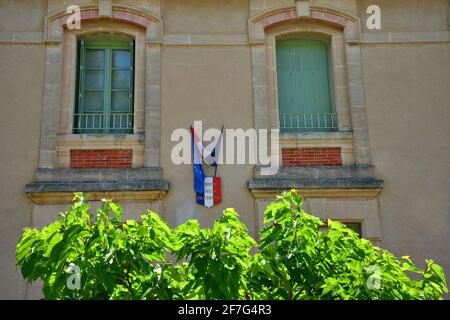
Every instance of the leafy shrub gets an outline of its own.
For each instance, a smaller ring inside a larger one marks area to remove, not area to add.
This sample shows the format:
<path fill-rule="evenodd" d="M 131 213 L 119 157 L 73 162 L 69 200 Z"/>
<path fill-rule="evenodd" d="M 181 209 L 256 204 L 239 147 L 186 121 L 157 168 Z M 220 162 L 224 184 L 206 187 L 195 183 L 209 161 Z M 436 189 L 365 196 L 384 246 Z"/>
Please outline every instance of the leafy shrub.
<path fill-rule="evenodd" d="M 321 220 L 302 211 L 302 198 L 294 191 L 284 193 L 265 210 L 265 226 L 260 232 L 259 245 L 248 234 L 247 229 L 233 209 L 227 209 L 211 229 L 201 229 L 197 221 L 191 220 L 172 230 L 157 214 L 150 212 L 142 216 L 140 223 L 133 220 L 122 222 L 122 208 L 107 199 L 93 215 L 83 194 L 77 194 L 71 211 L 59 214 L 61 218 L 41 230 L 26 228 L 17 246 L 16 260 L 24 278 L 31 282 L 41 278 L 43 282 L 43 291 L 45 299 L 307 299 L 441 299 L 443 294 L 448 292 L 443 268 L 428 259 L 424 271 L 412 263 L 409 257 L 397 258 L 387 251 L 376 247 L 339 222 L 329 221 L 326 226 Z M 79 270 L 79 287 L 68 285 L 74 279 L 73 270 Z"/>

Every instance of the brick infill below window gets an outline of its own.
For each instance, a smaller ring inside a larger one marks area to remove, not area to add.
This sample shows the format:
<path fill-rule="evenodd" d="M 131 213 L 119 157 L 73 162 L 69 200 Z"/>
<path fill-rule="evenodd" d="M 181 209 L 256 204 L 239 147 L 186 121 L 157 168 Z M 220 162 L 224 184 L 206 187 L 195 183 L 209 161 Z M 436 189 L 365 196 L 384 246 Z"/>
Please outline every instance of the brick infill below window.
<path fill-rule="evenodd" d="M 132 149 L 91 149 L 87 150 L 75 149 L 71 149 L 70 152 L 70 167 L 78 169 L 111 168 L 132 168 Z"/>
<path fill-rule="evenodd" d="M 282 161 L 284 166 L 301 166 L 305 167 L 314 166 L 342 166 L 341 147 L 326 147 L 324 148 L 282 148 Z"/>

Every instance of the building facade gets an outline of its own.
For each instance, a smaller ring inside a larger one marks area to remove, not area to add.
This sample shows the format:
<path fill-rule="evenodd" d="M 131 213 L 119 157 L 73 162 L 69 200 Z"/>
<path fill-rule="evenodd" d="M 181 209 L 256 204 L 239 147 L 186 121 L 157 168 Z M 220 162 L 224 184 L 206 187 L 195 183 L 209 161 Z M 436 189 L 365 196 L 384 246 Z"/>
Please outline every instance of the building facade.
<path fill-rule="evenodd" d="M 297 189 L 305 198 L 305 210 L 324 219 L 340 220 L 358 230 L 362 236 L 398 255 L 409 255 L 418 263 L 429 257 L 450 271 L 450 1 L 446 0 L 225 0 L 0 0 L 0 71 L 1 120 L 0 267 L 0 299 L 34 299 L 40 297 L 39 285 L 28 287 L 15 267 L 15 247 L 25 226 L 41 227 L 56 219 L 57 213 L 69 209 L 74 191 L 89 192 L 93 206 L 106 196 L 122 204 L 126 218 L 135 218 L 149 209 L 161 214 L 173 227 L 194 217 L 205 227 L 210 226 L 226 207 L 235 207 L 256 239 L 265 207 L 282 190 Z M 279 156 L 282 166 L 276 175 L 262 175 L 263 164 L 223 164 L 217 169 L 222 180 L 222 204 L 211 209 L 196 204 L 191 164 L 174 164 L 172 133 L 179 128 L 188 129 L 196 121 L 202 121 L 203 128 L 280 129 Z M 69 23 L 75 12 L 67 9 L 72 5 L 79 7 L 80 28 Z M 379 7 L 380 28 L 373 27 Z"/>

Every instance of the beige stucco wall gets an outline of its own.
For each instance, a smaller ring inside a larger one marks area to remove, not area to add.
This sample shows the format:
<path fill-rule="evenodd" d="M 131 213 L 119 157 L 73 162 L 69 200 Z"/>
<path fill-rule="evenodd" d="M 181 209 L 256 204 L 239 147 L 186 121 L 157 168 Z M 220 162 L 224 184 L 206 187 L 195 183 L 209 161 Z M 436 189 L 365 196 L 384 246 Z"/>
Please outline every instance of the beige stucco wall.
<path fill-rule="evenodd" d="M 432 258 L 443 265 L 448 274 L 450 267 L 449 233 L 450 227 L 450 86 L 450 44 L 419 45 L 368 46 L 363 49 L 364 75 L 369 123 L 369 131 L 373 160 L 377 176 L 385 181 L 385 188 L 379 200 L 382 216 L 383 246 L 400 255 L 410 255 L 416 259 Z"/>
<path fill-rule="evenodd" d="M 247 187 L 247 181 L 252 178 L 253 169 L 251 165 L 220 165 L 218 174 L 222 177 L 223 199 L 223 204 L 217 208 L 212 210 L 194 204 L 195 196 L 193 192 L 192 171 L 192 165 L 174 165 L 171 160 L 171 150 L 177 143 L 170 143 L 172 131 L 178 128 L 189 129 L 195 120 L 202 120 L 204 129 L 215 128 L 220 128 L 222 124 L 227 128 L 241 128 L 246 129 L 253 126 L 250 55 L 249 48 L 224 46 L 209 47 L 165 46 L 162 52 L 162 130 L 161 158 L 164 171 L 164 179 L 171 181 L 171 188 L 169 193 L 163 201 L 165 217 L 174 225 L 184 222 L 186 218 L 198 218 L 204 226 L 210 226 L 216 218 L 221 215 L 221 210 L 225 207 L 234 207 L 240 212 L 243 219 L 254 233 L 254 215 L 253 200 Z"/>
<path fill-rule="evenodd" d="M 1 1 L 0 6 L 0 31 L 3 32 L 7 31 L 22 32 L 42 32 L 44 29 L 43 17 L 47 14 L 47 0 L 23 0 L 19 1 Z"/>
<path fill-rule="evenodd" d="M 331 217 L 328 211 L 333 212 L 335 218 L 349 219 L 360 216 L 381 217 L 381 228 L 375 237 L 381 234 L 382 246 L 399 255 L 411 255 L 416 262 L 432 257 L 450 273 L 449 231 L 450 227 L 450 89 L 450 50 L 448 17 L 450 13 L 449 0 L 313 0 L 311 5 L 327 7 L 362 17 L 362 43 L 352 44 L 362 47 L 363 72 L 372 163 L 375 167 L 375 177 L 385 180 L 385 188 L 378 200 L 314 199 L 306 201 L 306 209 L 322 217 Z M 261 217 L 256 212 L 262 212 L 247 188 L 247 183 L 253 176 L 253 167 L 249 165 L 224 165 L 218 169 L 222 178 L 223 204 L 215 209 L 206 209 L 195 204 L 192 183 L 192 167 L 188 165 L 176 166 L 170 160 L 171 149 L 176 143 L 169 140 L 175 128 L 188 128 L 194 120 L 204 120 L 204 127 L 250 128 L 254 126 L 251 47 L 248 42 L 248 20 L 254 15 L 276 7 L 295 4 L 293 0 L 138 0 L 113 0 L 114 4 L 129 4 L 161 16 L 164 24 L 161 53 L 161 162 L 164 179 L 171 183 L 170 191 L 161 204 L 148 206 L 161 213 L 173 227 L 190 218 L 198 218 L 205 227 L 211 225 L 225 207 L 235 207 L 254 236 Z M 0 1 L 0 108 L 2 115 L 0 122 L 0 176 L 2 180 L 0 187 L 0 298 L 27 298 L 26 286 L 15 269 L 14 251 L 23 226 L 41 225 L 53 218 L 62 206 L 33 206 L 24 193 L 24 185 L 31 182 L 38 164 L 39 144 L 45 63 L 44 20 L 46 15 L 64 8 L 73 1 L 63 0 Z M 366 7 L 371 4 L 379 4 L 382 10 L 382 31 L 368 31 L 365 25 Z M 127 214 L 143 212 L 145 204 L 127 204 Z M 35 289 L 29 291 L 28 298 L 39 297 Z M 96 4 L 96 0 L 84 0 L 77 3 Z"/>
<path fill-rule="evenodd" d="M 0 89 L 1 105 L 0 109 L 2 114 L 0 122 L 0 175 L 1 179 L 0 192 L 0 298 L 6 299 L 25 298 L 26 287 L 19 273 L 15 271 L 15 248 L 24 227 L 31 223 L 31 204 L 24 192 L 24 185 L 32 181 L 37 166 L 42 98 L 43 75 L 45 51 L 44 46 L 0 45 Z"/>
<path fill-rule="evenodd" d="M 375 34 L 384 34 L 379 38 L 384 38 L 389 32 L 391 38 L 400 41 L 388 45 L 374 44 L 363 46 L 362 52 L 370 144 L 376 176 L 385 181 L 385 188 L 379 199 L 382 227 L 382 246 L 399 255 L 410 255 L 418 262 L 423 262 L 427 258 L 433 259 L 442 265 L 448 274 L 450 267 L 449 233 L 450 227 L 450 114 L 450 42 L 429 43 L 433 38 L 431 34 L 450 30 L 448 22 L 449 12 L 449 2 L 445 0 L 410 1 L 364 0 L 359 2 L 359 14 L 363 17 L 368 4 L 379 4 L 382 10 L 382 31 L 368 31 L 363 23 L 363 31 Z"/>
<path fill-rule="evenodd" d="M 229 0 L 225 1 L 219 0 L 186 0 L 182 1 L 176 0 L 166 0 L 164 3 L 164 10 L 165 32 L 171 34 L 245 34 L 247 31 L 247 22 L 249 15 L 248 4 L 249 0 Z"/>
<path fill-rule="evenodd" d="M 248 45 L 233 45 L 233 39 L 247 32 L 247 23 L 249 16 L 248 1 L 235 0 L 229 1 L 213 0 L 208 2 L 197 0 L 169 0 L 164 2 L 165 33 L 176 35 L 170 39 L 186 39 L 188 35 L 203 35 L 204 39 L 212 39 L 217 36 L 228 35 L 224 43 L 215 46 L 176 44 L 163 46 L 161 68 L 162 72 L 161 97 L 161 164 L 164 170 L 164 178 L 172 183 L 170 191 L 163 201 L 163 210 L 165 218 L 173 225 L 178 225 L 191 218 L 200 219 L 202 226 L 211 226 L 224 208 L 233 207 L 237 209 L 242 219 L 249 227 L 251 234 L 255 234 L 255 224 L 254 201 L 247 187 L 247 181 L 252 178 L 253 170 L 252 165 L 220 165 L 218 174 L 222 178 L 223 198 L 222 204 L 214 209 L 207 209 L 195 204 L 195 196 L 193 192 L 192 165 L 174 165 L 171 160 L 171 151 L 177 142 L 167 143 L 171 138 L 172 131 L 178 128 L 189 129 L 195 120 L 202 120 L 204 129 L 219 128 L 223 125 L 227 128 L 241 128 L 245 129 L 253 127 L 253 123 L 250 49 Z"/>
<path fill-rule="evenodd" d="M 399 32 L 420 32 L 448 30 L 448 20 L 449 12 L 447 0 L 385 0 L 357 0 L 358 8 L 358 15 L 361 17 L 367 17 L 366 9 L 371 5 L 379 5 L 382 13 L 382 31 Z M 363 23 L 362 28 L 364 32 L 369 31 L 365 23 Z"/>

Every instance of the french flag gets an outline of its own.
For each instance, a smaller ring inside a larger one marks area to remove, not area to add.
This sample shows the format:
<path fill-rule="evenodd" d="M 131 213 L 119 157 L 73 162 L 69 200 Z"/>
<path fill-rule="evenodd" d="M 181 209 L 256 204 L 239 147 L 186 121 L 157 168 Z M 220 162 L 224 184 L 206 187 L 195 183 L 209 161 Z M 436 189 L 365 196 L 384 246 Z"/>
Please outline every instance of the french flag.
<path fill-rule="evenodd" d="M 194 188 L 197 194 L 197 202 L 199 202 L 199 197 L 204 197 L 204 186 L 205 174 L 202 165 L 202 161 L 203 147 L 201 142 L 199 138 L 195 132 L 194 128 L 191 127 L 192 139 L 193 164 L 194 182 Z"/>
<path fill-rule="evenodd" d="M 203 155 L 205 150 L 200 139 L 193 128 L 191 127 L 192 138 L 193 160 L 194 184 L 194 188 L 196 192 L 196 202 L 209 208 L 220 204 L 222 200 L 221 195 L 221 179 L 218 177 L 206 177 L 203 168 L 202 163 Z M 211 165 L 217 168 L 217 162 L 214 161 Z M 214 152 L 213 157 L 216 153 L 217 145 L 213 152 Z"/>

